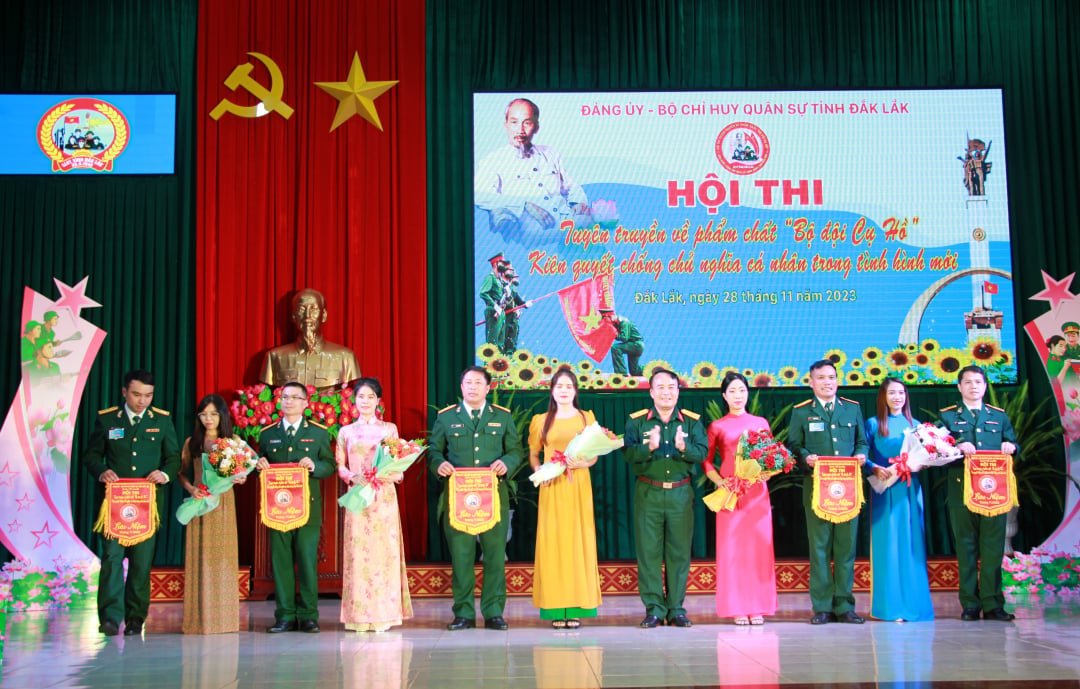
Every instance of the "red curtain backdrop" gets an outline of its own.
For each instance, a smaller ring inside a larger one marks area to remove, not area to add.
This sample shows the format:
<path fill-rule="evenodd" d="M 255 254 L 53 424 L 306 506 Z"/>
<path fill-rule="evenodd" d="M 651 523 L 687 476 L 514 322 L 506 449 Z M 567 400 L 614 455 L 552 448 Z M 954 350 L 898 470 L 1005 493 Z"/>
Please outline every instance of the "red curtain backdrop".
<path fill-rule="evenodd" d="M 326 338 L 354 349 L 364 374 L 378 377 L 383 385 L 387 419 L 397 423 L 403 437 L 417 437 L 426 427 L 426 269 L 425 0 L 234 0 L 229 2 L 201 1 L 198 28 L 197 284 L 196 288 L 197 394 L 220 392 L 232 401 L 239 386 L 256 382 L 263 351 L 293 339 L 287 305 L 293 291 L 307 286 L 321 291 L 327 300 Z M 228 114 L 216 122 L 208 115 L 222 99 L 249 106 L 259 100 L 244 90 L 231 91 L 224 83 L 237 64 L 255 64 L 251 76 L 269 90 L 272 75 L 250 52 L 261 53 L 274 61 L 282 74 L 282 100 L 296 112 L 287 120 L 275 111 L 251 120 Z M 374 101 L 384 131 L 357 115 L 330 133 L 338 102 L 314 83 L 347 81 L 354 53 L 358 53 L 367 80 L 400 82 Z M 407 559 L 421 559 L 426 556 L 427 505 L 425 472 L 413 468 L 400 490 Z M 250 563 L 254 499 L 239 493 L 241 561 Z"/>

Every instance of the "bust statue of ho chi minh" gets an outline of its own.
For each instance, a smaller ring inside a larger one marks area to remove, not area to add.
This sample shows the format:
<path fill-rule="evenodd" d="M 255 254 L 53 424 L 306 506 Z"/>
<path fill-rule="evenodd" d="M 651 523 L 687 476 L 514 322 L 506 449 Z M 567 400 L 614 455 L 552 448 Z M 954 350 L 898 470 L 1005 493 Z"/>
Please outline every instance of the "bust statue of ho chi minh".
<path fill-rule="evenodd" d="M 305 288 L 294 294 L 291 303 L 291 315 L 298 332 L 298 338 L 296 342 L 274 348 L 268 351 L 264 359 L 260 381 L 273 386 L 279 386 L 287 382 L 295 381 L 305 385 L 312 385 L 321 390 L 353 381 L 361 376 L 360 369 L 353 351 L 344 346 L 328 342 L 322 337 L 321 328 L 327 317 L 327 311 L 323 295 L 315 289 Z"/>

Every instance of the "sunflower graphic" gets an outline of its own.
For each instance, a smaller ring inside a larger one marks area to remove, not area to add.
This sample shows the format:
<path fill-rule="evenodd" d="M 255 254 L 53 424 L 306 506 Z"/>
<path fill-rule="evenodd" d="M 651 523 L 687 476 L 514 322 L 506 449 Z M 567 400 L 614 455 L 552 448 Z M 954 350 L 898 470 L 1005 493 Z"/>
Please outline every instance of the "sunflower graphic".
<path fill-rule="evenodd" d="M 952 382 L 956 381 L 959 370 L 968 364 L 969 360 L 967 355 L 964 351 L 953 348 L 946 348 L 937 352 L 933 359 L 932 366 L 935 376 L 947 382 Z"/>
<path fill-rule="evenodd" d="M 993 364 L 1000 358 L 1002 350 L 999 343 L 992 339 L 988 338 L 978 338 L 969 344 L 968 352 L 976 364 L 983 365 Z"/>
<path fill-rule="evenodd" d="M 876 384 L 881 382 L 887 375 L 887 370 L 885 366 L 880 363 L 874 363 L 866 365 L 864 372 L 868 384 Z"/>
<path fill-rule="evenodd" d="M 773 387 L 777 384 L 776 380 L 770 372 L 756 372 L 748 377 L 751 387 L 758 388 L 764 388 Z"/>
<path fill-rule="evenodd" d="M 834 367 L 838 368 L 844 365 L 847 361 L 847 355 L 843 350 L 834 348 L 825 352 L 823 359 L 831 361 L 834 365 Z"/>
<path fill-rule="evenodd" d="M 930 366 L 932 362 L 932 357 L 925 352 L 918 352 L 914 357 L 914 363 L 919 366 L 924 366 L 922 367 Z"/>
<path fill-rule="evenodd" d="M 626 378 L 621 374 L 616 374 L 611 375 L 608 379 L 608 385 L 612 388 L 620 388 L 624 387 L 626 382 Z"/>
<path fill-rule="evenodd" d="M 589 373 L 595 369 L 595 364 L 590 360 L 586 359 L 579 362 L 576 367 L 577 371 L 584 373 Z"/>
<path fill-rule="evenodd" d="M 533 359 L 532 353 L 526 349 L 518 349 L 510 356 L 516 365 L 527 364 Z"/>
<path fill-rule="evenodd" d="M 922 341 L 921 346 L 921 351 L 932 354 L 939 351 L 941 347 L 940 343 L 934 339 L 927 339 Z"/>
<path fill-rule="evenodd" d="M 487 363 L 487 368 L 494 378 L 506 378 L 512 367 L 510 360 L 505 357 L 499 357 L 492 360 Z"/>
<path fill-rule="evenodd" d="M 547 365 L 551 363 L 548 357 L 541 354 L 533 357 L 533 363 L 537 366 L 542 367 Z"/>
<path fill-rule="evenodd" d="M 649 362 L 643 367 L 643 377 L 647 379 L 651 377 L 652 373 L 657 369 L 665 369 L 670 371 L 674 371 L 672 366 L 668 361 L 656 359 Z"/>
<path fill-rule="evenodd" d="M 855 386 L 864 384 L 866 380 L 864 374 L 859 370 L 851 370 L 846 373 L 843 379 L 845 384 Z"/>
<path fill-rule="evenodd" d="M 904 350 L 908 352 L 913 354 L 919 350 L 919 347 L 917 343 L 909 343 L 904 346 Z"/>
<path fill-rule="evenodd" d="M 895 371 L 905 370 L 912 362 L 912 355 L 906 347 L 897 347 L 888 353 L 885 357 L 886 364 L 890 370 Z"/>
<path fill-rule="evenodd" d="M 517 387 L 526 388 L 534 387 L 540 382 L 541 378 L 540 372 L 536 369 L 527 365 L 518 365 L 511 368 L 509 377 L 511 382 Z"/>
<path fill-rule="evenodd" d="M 863 360 L 867 363 L 876 363 L 881 361 L 884 356 L 883 351 L 879 348 L 871 346 L 865 349 L 863 353 Z"/>
<path fill-rule="evenodd" d="M 796 367 L 790 366 L 785 366 L 780 369 L 777 376 L 783 385 L 795 385 L 799 380 L 799 371 Z"/>
<path fill-rule="evenodd" d="M 850 361 L 850 365 L 852 369 L 862 369 L 864 364 L 863 359 L 855 358 Z"/>
<path fill-rule="evenodd" d="M 998 364 L 1003 366 L 1007 366 L 1013 363 L 1013 358 L 1012 353 L 1007 350 L 1001 349 L 999 355 Z"/>
<path fill-rule="evenodd" d="M 693 367 L 692 376 L 704 384 L 714 383 L 717 379 L 717 367 L 711 362 L 702 361 Z"/>
<path fill-rule="evenodd" d="M 903 372 L 902 378 L 903 382 L 907 384 L 914 384 L 918 382 L 920 378 L 918 373 L 913 370 L 907 370 Z"/>
<path fill-rule="evenodd" d="M 490 343 L 486 343 L 477 348 L 476 353 L 477 357 L 486 364 L 500 356 L 500 351 L 498 347 Z"/>
<path fill-rule="evenodd" d="M 801 385 L 805 386 L 809 386 L 810 382 L 810 377 L 809 373 L 807 373 L 802 376 L 799 381 Z"/>
<path fill-rule="evenodd" d="M 718 380 L 722 380 L 726 377 L 728 373 L 733 372 L 740 372 L 737 367 L 731 366 L 725 366 L 718 371 L 717 378 Z"/>

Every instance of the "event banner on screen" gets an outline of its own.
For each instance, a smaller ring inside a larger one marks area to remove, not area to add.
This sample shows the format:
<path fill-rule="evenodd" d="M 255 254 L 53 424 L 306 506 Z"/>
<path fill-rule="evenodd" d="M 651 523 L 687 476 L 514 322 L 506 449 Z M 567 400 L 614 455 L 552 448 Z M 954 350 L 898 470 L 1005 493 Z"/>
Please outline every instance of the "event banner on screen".
<path fill-rule="evenodd" d="M 809 364 L 824 358 L 834 360 L 846 386 L 876 385 L 888 375 L 916 384 L 954 384 L 958 369 L 973 363 L 984 367 L 993 383 L 1016 382 L 1015 333 L 1002 93 L 988 90 L 776 92 L 474 93 L 475 356 L 507 387 L 528 388 L 543 385 L 560 366 L 572 366 L 583 388 L 639 388 L 657 366 L 675 370 L 689 386 L 716 387 L 727 370 L 740 370 L 758 387 L 807 384 Z"/>
<path fill-rule="evenodd" d="M 109 173 L 116 174 L 174 174 L 176 126 L 176 96 L 172 94 L 114 94 L 108 95 L 0 94 L 0 120 L 3 124 L 4 146 L 0 161 L 0 174 L 49 175 Z"/>

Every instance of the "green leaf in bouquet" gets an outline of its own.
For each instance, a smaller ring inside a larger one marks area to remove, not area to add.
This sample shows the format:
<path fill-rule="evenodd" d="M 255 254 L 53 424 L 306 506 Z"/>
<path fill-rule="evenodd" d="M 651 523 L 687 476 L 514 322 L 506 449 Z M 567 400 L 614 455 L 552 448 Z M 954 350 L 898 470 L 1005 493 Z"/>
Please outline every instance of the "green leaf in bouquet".
<path fill-rule="evenodd" d="M 263 402 L 270 401 L 273 395 L 271 389 L 268 387 L 264 387 L 260 392 L 257 399 Z"/>

